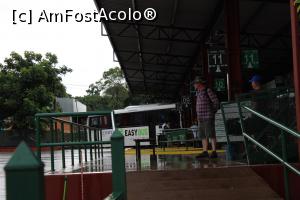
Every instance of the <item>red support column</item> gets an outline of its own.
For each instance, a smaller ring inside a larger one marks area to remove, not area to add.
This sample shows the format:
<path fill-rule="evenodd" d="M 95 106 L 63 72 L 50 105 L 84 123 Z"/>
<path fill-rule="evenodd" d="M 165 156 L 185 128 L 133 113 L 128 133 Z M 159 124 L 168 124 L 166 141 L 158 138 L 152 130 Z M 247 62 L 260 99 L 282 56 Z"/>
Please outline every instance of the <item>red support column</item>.
<path fill-rule="evenodd" d="M 242 77 L 241 64 L 240 55 L 241 57 L 240 40 L 240 25 L 239 4 L 239 0 L 226 0 L 224 1 L 225 5 L 224 4 L 225 12 L 225 23 L 226 37 L 225 39 L 227 54 L 229 70 L 229 88 L 230 98 L 233 99 L 235 94 L 238 94 L 242 92 L 242 88 L 243 82 Z"/>
<path fill-rule="evenodd" d="M 209 73 L 208 60 L 208 50 L 206 46 L 204 45 L 202 45 L 201 50 L 201 56 L 202 54 L 201 58 L 203 70 L 203 76 L 206 78 L 208 86 L 210 87 L 214 86 L 212 84 L 213 79 L 212 81 L 212 75 L 213 74 Z"/>
<path fill-rule="evenodd" d="M 294 0 L 290 0 L 290 4 L 291 22 L 292 45 L 293 59 L 293 66 L 294 82 L 295 94 L 296 114 L 297 126 L 297 130 L 300 131 L 300 59 L 299 30 L 299 24 L 296 8 L 294 4 Z M 300 158 L 300 139 L 298 142 L 298 154 Z"/>

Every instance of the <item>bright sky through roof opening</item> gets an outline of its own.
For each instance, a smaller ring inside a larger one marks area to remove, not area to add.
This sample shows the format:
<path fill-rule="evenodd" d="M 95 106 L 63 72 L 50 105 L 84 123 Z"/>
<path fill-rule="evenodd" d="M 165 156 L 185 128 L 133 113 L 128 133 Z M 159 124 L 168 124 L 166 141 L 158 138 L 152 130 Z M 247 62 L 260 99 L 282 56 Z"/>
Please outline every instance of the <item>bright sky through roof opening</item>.
<path fill-rule="evenodd" d="M 85 95 L 89 85 L 100 79 L 104 71 L 112 67 L 118 66 L 118 63 L 113 62 L 113 50 L 107 37 L 101 36 L 101 24 L 96 22 L 84 23 L 77 23 L 73 21 L 66 23 L 33 23 L 32 25 L 22 24 L 13 25 L 13 10 L 20 12 L 27 12 L 31 9 L 34 15 L 39 16 L 42 11 L 59 13 L 69 9 L 75 12 L 93 12 L 97 9 L 93 0 L 4 0 L 0 0 L 0 22 L 1 26 L 0 35 L 0 63 L 3 63 L 5 56 L 7 58 L 12 51 L 22 54 L 26 50 L 44 54 L 48 52 L 56 54 L 60 65 L 65 65 L 74 71 L 63 78 L 63 82 L 67 88 L 67 92 L 73 96 L 81 96 Z"/>

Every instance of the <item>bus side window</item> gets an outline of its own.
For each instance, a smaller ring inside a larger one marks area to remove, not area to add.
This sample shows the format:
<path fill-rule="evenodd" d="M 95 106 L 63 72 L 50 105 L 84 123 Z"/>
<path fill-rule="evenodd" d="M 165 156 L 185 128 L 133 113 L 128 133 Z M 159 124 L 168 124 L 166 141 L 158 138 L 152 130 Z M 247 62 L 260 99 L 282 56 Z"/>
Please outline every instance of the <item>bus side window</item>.
<path fill-rule="evenodd" d="M 91 126 L 94 127 L 100 127 L 99 118 L 97 117 L 93 118 L 91 118 Z"/>
<path fill-rule="evenodd" d="M 103 118 L 101 120 L 101 128 L 111 129 L 112 127 L 112 125 L 111 116 L 103 116 Z"/>

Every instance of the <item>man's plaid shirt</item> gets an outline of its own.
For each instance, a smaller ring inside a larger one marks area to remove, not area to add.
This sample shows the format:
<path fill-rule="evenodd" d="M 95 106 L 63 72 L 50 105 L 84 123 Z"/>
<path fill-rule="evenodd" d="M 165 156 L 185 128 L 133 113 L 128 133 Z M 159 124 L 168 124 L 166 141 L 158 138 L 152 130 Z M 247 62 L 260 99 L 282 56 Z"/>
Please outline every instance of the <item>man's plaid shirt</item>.
<path fill-rule="evenodd" d="M 200 121 L 205 121 L 209 119 L 213 119 L 215 116 L 215 112 L 218 108 L 219 104 L 219 101 L 216 95 L 211 89 L 207 88 L 204 89 L 196 92 L 197 99 L 196 104 L 197 119 Z"/>

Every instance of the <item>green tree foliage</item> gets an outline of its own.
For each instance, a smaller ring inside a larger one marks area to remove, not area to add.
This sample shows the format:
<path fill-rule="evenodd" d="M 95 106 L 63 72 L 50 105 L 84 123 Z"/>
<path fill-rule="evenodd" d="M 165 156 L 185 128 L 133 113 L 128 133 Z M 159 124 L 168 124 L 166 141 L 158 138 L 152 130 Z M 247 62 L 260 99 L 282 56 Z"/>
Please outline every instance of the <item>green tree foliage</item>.
<path fill-rule="evenodd" d="M 83 97 L 76 97 L 77 100 L 81 102 L 87 106 L 87 110 L 90 111 L 110 110 L 111 108 L 109 106 L 109 98 L 105 97 L 106 96 L 94 95 L 87 95 Z"/>
<path fill-rule="evenodd" d="M 112 109 L 118 109 L 123 108 L 129 105 L 136 105 L 152 103 L 166 103 L 170 102 L 164 98 L 160 98 L 156 96 L 145 95 L 143 94 L 133 96 L 128 90 L 128 88 L 126 84 L 124 75 L 122 71 L 119 67 L 115 67 L 108 70 L 103 73 L 103 77 L 95 83 L 90 85 L 87 91 L 88 95 L 81 97 L 75 97 L 80 101 L 86 105 L 89 111 L 103 110 Z"/>
<path fill-rule="evenodd" d="M 15 52 L 11 52 L 10 57 L 4 60 L 4 64 L 0 64 L 0 121 L 9 117 L 11 117 L 13 125 L 12 124 L 13 129 L 20 130 L 33 128 L 33 117 L 36 112 L 47 112 L 52 111 L 55 97 L 63 97 L 67 96 L 65 87 L 61 82 L 61 75 L 64 75 L 72 70 L 64 66 L 57 66 L 58 62 L 56 55 L 47 52 L 44 58 L 41 54 L 28 51 L 24 51 L 24 57 Z"/>
<path fill-rule="evenodd" d="M 110 89 L 114 87 L 122 87 L 127 88 L 124 75 L 122 71 L 119 67 L 113 67 L 115 68 L 110 68 L 109 70 L 104 72 L 102 77 L 100 80 L 95 83 L 90 85 L 88 90 L 87 91 L 88 95 L 99 95 L 104 92 L 104 93 L 109 89 Z"/>
<path fill-rule="evenodd" d="M 125 80 L 124 75 L 122 71 L 119 67 L 114 67 L 116 68 L 111 68 L 103 73 L 103 77 L 95 83 L 90 85 L 87 91 L 88 96 L 80 97 L 76 98 L 85 104 L 86 104 L 89 110 L 113 109 L 123 108 L 129 96 L 129 92 Z"/>

